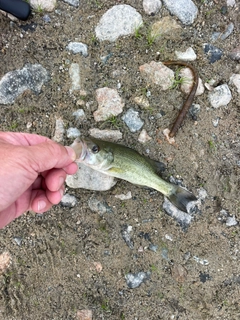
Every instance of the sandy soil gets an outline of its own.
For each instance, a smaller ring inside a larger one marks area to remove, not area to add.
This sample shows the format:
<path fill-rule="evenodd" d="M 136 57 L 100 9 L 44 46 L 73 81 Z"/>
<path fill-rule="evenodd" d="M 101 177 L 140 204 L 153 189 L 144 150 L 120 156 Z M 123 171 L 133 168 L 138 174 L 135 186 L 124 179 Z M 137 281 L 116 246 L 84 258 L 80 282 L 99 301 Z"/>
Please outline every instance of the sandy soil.
<path fill-rule="evenodd" d="M 151 17 L 144 14 L 141 1 L 123 1 L 135 7 L 142 15 L 145 24 L 141 31 L 142 36 L 138 38 L 134 35 L 122 38 L 113 43 L 97 41 L 93 31 L 100 18 L 107 9 L 120 2 L 111 0 L 99 1 L 82 0 L 78 10 L 59 0 L 57 13 L 51 13 L 51 23 L 44 23 L 41 13 L 35 12 L 27 22 L 9 23 L 9 19 L 0 15 L 0 78 L 9 71 L 21 68 L 27 63 L 41 63 L 51 74 L 51 79 L 38 96 L 28 91 L 17 99 L 13 105 L 0 107 L 1 130 L 22 131 L 53 137 L 56 117 L 62 117 L 67 128 L 77 125 L 72 113 L 80 107 L 75 103 L 81 98 L 80 93 L 68 94 L 71 84 L 68 72 L 69 63 L 76 62 L 82 67 L 82 88 L 87 91 L 85 112 L 88 120 L 78 128 L 85 136 L 92 127 L 113 128 L 110 123 L 100 124 L 95 123 L 92 113 L 97 108 L 95 89 L 106 86 L 116 88 L 118 80 L 111 74 L 116 70 L 122 70 L 121 83 L 121 95 L 127 107 L 131 106 L 140 111 L 146 128 L 153 139 L 144 146 L 137 141 L 138 133 L 131 133 L 119 116 L 120 129 L 123 133 L 123 143 L 145 154 L 148 148 L 150 158 L 161 160 L 167 164 L 166 176 L 180 176 L 186 186 L 196 194 L 201 187 L 207 191 L 208 197 L 202 205 L 201 210 L 187 230 L 183 231 L 176 221 L 167 215 L 162 209 L 163 196 L 159 193 L 120 181 L 111 191 L 101 192 L 67 188 L 68 193 L 75 195 L 79 203 L 73 208 L 57 206 L 43 216 L 27 213 L 0 232 L 0 252 L 8 251 L 12 258 L 12 264 L 0 277 L 0 319 L 12 320 L 49 319 L 79 319 L 76 311 L 84 309 L 92 310 L 94 319 L 128 320 L 163 319 L 196 320 L 209 319 L 233 320 L 240 318 L 240 307 L 239 303 L 240 283 L 239 251 L 240 241 L 239 225 L 230 227 L 226 225 L 226 217 L 219 212 L 223 209 L 240 222 L 239 186 L 240 135 L 239 96 L 235 88 L 231 87 L 233 98 L 227 106 L 215 110 L 210 106 L 207 91 L 194 101 L 202 106 L 196 120 L 188 116 L 176 137 L 177 146 L 171 146 L 164 139 L 161 131 L 173 122 L 184 97 L 179 89 L 162 92 L 158 87 L 151 86 L 151 110 L 142 110 L 133 103 L 133 98 L 146 90 L 146 85 L 139 73 L 139 66 L 150 61 L 174 59 L 174 50 L 184 51 L 191 45 L 198 57 L 194 64 L 204 82 L 214 78 L 217 84 L 229 83 L 230 75 L 240 72 L 238 63 L 230 59 L 227 54 L 239 44 L 239 11 L 229 7 L 226 13 L 222 13 L 225 1 L 201 1 L 195 1 L 200 13 L 193 25 L 185 27 L 179 36 L 171 35 L 149 45 L 146 36 L 150 25 L 159 19 L 160 15 Z M 224 51 L 222 59 L 211 65 L 202 49 L 203 43 L 209 42 L 214 29 L 222 31 L 232 21 L 236 27 L 233 34 L 225 40 L 213 43 Z M 124 275 L 140 271 L 151 271 L 150 279 L 135 289 L 128 288 Z M 69 41 L 77 38 L 89 46 L 89 57 L 70 54 L 65 49 Z M 112 208 L 112 212 L 101 214 L 91 211 L 87 201 L 92 197 L 104 201 Z M 125 225 L 133 226 L 132 237 L 134 248 L 130 249 L 123 240 L 121 232 Z M 132 192 L 132 200 L 121 201 L 113 195 Z M 25 33 L 21 27 L 34 23 L 35 28 Z M 102 63 L 100 57 L 109 54 L 113 54 L 106 64 Z M 150 243 L 158 246 L 156 253 L 148 249 Z M 167 17 L 170 13 L 163 7 L 160 14 Z M 211 121 L 217 118 L 221 120 L 216 128 Z M 164 116 L 159 119 L 153 115 L 160 111 Z M 66 138 L 62 143 L 67 144 L 73 142 Z M 31 129 L 26 127 L 28 122 L 32 123 Z M 16 242 L 16 238 L 21 240 L 20 246 Z M 5 48 L 6 39 L 10 46 Z M 101 272 L 96 266 L 102 266 Z"/>

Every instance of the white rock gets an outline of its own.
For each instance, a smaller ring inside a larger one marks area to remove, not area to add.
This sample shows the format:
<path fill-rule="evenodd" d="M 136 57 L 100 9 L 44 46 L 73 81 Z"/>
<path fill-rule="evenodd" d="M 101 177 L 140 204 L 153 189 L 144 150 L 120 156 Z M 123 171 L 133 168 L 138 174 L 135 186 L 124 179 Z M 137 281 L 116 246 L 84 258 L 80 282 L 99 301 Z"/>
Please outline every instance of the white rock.
<path fill-rule="evenodd" d="M 68 175 L 66 181 L 66 183 L 69 187 L 74 188 L 82 188 L 90 190 L 94 190 L 103 191 L 108 190 L 116 184 L 116 180 L 114 178 L 107 175 L 99 172 L 88 167 L 81 163 L 78 164 L 79 168 L 79 169 L 75 175 Z"/>
<path fill-rule="evenodd" d="M 232 97 L 231 92 L 227 84 L 223 84 L 215 88 L 213 91 L 209 92 L 208 98 L 209 98 L 210 103 L 213 108 L 218 108 L 222 106 L 225 106 L 231 101 Z"/>
<path fill-rule="evenodd" d="M 52 139 L 57 142 L 62 142 L 63 140 L 65 130 L 64 123 L 62 119 L 63 118 L 58 118 L 56 119 L 55 132 L 54 137 Z"/>
<path fill-rule="evenodd" d="M 143 8 L 146 14 L 151 15 L 156 15 L 154 14 L 158 13 L 162 6 L 162 4 L 160 0 L 143 0 Z"/>
<path fill-rule="evenodd" d="M 79 42 L 71 42 L 67 45 L 66 49 L 74 53 L 75 54 L 80 53 L 85 57 L 89 56 L 88 55 L 88 48 L 86 44 Z"/>
<path fill-rule="evenodd" d="M 56 6 L 56 2 L 58 2 L 55 0 L 29 0 L 30 4 L 33 9 L 38 10 L 40 9 L 44 11 L 49 11 L 49 12 L 54 10 Z"/>
<path fill-rule="evenodd" d="M 79 121 L 83 121 L 87 118 L 86 117 L 85 113 L 83 109 L 80 109 L 76 110 L 74 113 L 73 111 L 73 116 L 75 116 L 75 119 Z"/>
<path fill-rule="evenodd" d="M 74 128 L 70 127 L 67 131 L 67 136 L 68 138 L 72 138 L 74 139 L 80 137 L 81 133 L 80 132 L 77 128 Z"/>
<path fill-rule="evenodd" d="M 121 200 L 128 200 L 132 198 L 132 195 L 130 190 L 125 196 L 125 194 L 115 195 L 115 198 L 117 198 Z"/>
<path fill-rule="evenodd" d="M 236 1 L 234 0 L 227 0 L 227 6 L 232 6 L 232 7 L 236 5 Z"/>
<path fill-rule="evenodd" d="M 179 74 L 183 81 L 181 85 L 181 91 L 187 94 L 189 94 L 192 88 L 194 78 L 191 70 L 189 69 L 191 68 L 184 68 L 180 70 Z M 198 96 L 204 93 L 204 86 L 202 81 L 200 77 L 198 80 L 198 85 L 196 93 L 196 96 Z"/>
<path fill-rule="evenodd" d="M 107 141 L 111 141 L 115 142 L 122 139 L 122 133 L 118 130 L 112 130 L 104 129 L 106 130 L 101 130 L 97 128 L 91 128 L 93 129 L 89 129 L 89 134 L 93 137 L 94 137 L 98 139 L 106 140 Z"/>
<path fill-rule="evenodd" d="M 189 61 L 193 61 L 196 60 L 197 57 L 194 51 L 190 46 L 185 52 L 175 51 L 175 54 L 177 58 L 177 60 Z"/>
<path fill-rule="evenodd" d="M 233 74 L 230 78 L 230 84 L 234 84 L 237 89 L 237 91 L 240 95 L 240 74 Z"/>
<path fill-rule="evenodd" d="M 198 9 L 197 7 L 192 0 L 163 0 L 164 3 L 167 8 L 172 14 L 177 16 L 182 23 L 186 25 L 189 25 L 193 23 L 195 18 L 197 17 Z"/>
<path fill-rule="evenodd" d="M 116 5 L 109 9 L 102 17 L 95 30 L 96 35 L 98 39 L 102 41 L 106 40 L 114 42 L 118 37 L 133 34 L 134 32 L 143 22 L 141 15 L 132 7 L 128 5 L 123 4 L 121 5 Z"/>
<path fill-rule="evenodd" d="M 174 73 L 171 69 L 167 67 L 161 62 L 158 62 L 152 61 L 148 64 L 140 65 L 139 69 L 141 74 L 148 84 L 154 84 L 159 85 L 162 90 L 166 90 L 170 88 L 172 85 L 174 78 Z"/>
<path fill-rule="evenodd" d="M 230 226 L 234 226 L 238 224 L 238 223 L 234 215 L 231 217 L 229 216 L 226 221 L 226 225 L 230 227 Z"/>
<path fill-rule="evenodd" d="M 70 93 L 74 92 L 72 91 L 80 90 L 80 68 L 78 64 L 76 63 L 72 63 L 70 66 L 69 70 L 69 74 L 72 82 L 72 85 L 70 89 Z"/>
<path fill-rule="evenodd" d="M 124 105 L 124 104 L 116 89 L 113 89 L 105 87 L 104 88 L 100 88 L 96 90 L 96 97 L 98 104 L 98 108 L 93 114 L 95 121 L 104 121 L 111 117 L 112 116 L 116 116 L 121 113 L 122 113 Z"/>
<path fill-rule="evenodd" d="M 145 129 L 143 129 L 140 133 L 138 139 L 139 142 L 144 144 L 145 143 L 151 140 L 152 138 L 150 137 Z"/>
<path fill-rule="evenodd" d="M 144 124 L 144 122 L 140 117 L 139 112 L 133 109 L 134 108 L 129 108 L 126 113 L 122 116 L 122 120 L 123 120 L 130 130 L 130 131 L 134 133 L 140 130 Z"/>
<path fill-rule="evenodd" d="M 73 207 L 77 204 L 77 200 L 76 197 L 67 193 L 63 195 L 61 202 L 62 205 L 66 207 Z"/>

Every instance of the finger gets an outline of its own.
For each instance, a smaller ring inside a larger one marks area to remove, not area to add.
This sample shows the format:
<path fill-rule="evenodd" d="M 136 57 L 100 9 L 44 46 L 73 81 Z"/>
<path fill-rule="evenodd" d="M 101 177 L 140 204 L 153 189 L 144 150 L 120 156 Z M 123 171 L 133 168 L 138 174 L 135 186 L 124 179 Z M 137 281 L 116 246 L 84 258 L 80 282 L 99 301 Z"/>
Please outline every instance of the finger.
<path fill-rule="evenodd" d="M 32 185 L 32 189 L 34 190 L 43 188 L 42 187 L 42 185 L 43 177 L 41 175 L 39 175 Z"/>
<path fill-rule="evenodd" d="M 48 199 L 44 190 L 33 190 L 32 196 L 31 199 L 31 204 L 30 209 L 35 212 L 38 213 L 43 213 L 47 211 L 52 207 L 53 203 L 51 203 Z"/>
<path fill-rule="evenodd" d="M 63 185 L 58 191 L 51 192 L 50 190 L 46 190 L 46 195 L 48 199 L 51 203 L 56 205 L 57 204 L 61 201 L 62 198 L 64 193 L 64 189 L 65 189 Z"/>
<path fill-rule="evenodd" d="M 78 170 L 78 165 L 74 162 L 73 162 L 67 166 L 63 168 L 65 172 L 69 175 L 75 174 Z"/>
<path fill-rule="evenodd" d="M 39 173 L 54 168 L 61 168 L 66 167 L 72 163 L 76 159 L 76 155 L 74 151 L 71 147 L 65 147 L 61 145 L 50 140 L 36 145 L 25 147 L 28 152 L 28 164 L 32 167 L 34 171 Z"/>
<path fill-rule="evenodd" d="M 63 184 L 64 184 L 66 177 L 66 172 L 62 169 L 51 169 L 45 177 L 45 183 L 47 188 L 50 191 L 55 192 L 53 191 L 58 191 Z"/>

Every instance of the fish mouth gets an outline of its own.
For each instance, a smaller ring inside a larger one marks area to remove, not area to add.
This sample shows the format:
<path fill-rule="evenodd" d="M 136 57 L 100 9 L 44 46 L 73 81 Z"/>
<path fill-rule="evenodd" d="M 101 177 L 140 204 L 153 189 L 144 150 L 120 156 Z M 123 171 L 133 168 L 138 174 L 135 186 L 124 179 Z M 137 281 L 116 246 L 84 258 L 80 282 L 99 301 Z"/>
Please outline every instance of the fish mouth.
<path fill-rule="evenodd" d="M 78 138 L 69 146 L 75 151 L 76 155 L 76 162 L 80 162 L 84 161 L 85 158 L 87 154 L 87 145 L 85 141 L 82 139 Z"/>

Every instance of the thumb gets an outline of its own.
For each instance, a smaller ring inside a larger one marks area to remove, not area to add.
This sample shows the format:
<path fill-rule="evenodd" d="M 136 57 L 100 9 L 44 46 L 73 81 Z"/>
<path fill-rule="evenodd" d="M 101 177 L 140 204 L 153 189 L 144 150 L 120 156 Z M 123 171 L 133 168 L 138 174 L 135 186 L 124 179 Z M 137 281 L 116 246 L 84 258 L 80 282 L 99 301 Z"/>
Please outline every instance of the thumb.
<path fill-rule="evenodd" d="M 47 140 L 47 141 L 39 144 L 25 147 L 28 149 L 29 155 L 30 164 L 34 171 L 39 173 L 54 168 L 63 168 L 75 161 L 76 157 L 75 151 L 70 147 L 66 147 L 59 144 L 51 140 Z"/>

